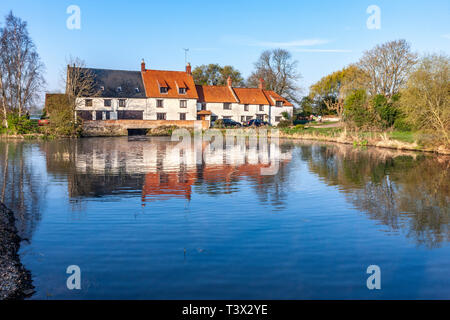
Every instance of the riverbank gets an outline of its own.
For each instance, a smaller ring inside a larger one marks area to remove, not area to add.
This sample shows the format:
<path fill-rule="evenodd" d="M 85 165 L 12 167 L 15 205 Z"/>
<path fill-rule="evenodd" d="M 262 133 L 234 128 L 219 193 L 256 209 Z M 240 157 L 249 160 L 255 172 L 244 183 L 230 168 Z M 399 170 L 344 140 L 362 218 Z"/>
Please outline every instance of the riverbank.
<path fill-rule="evenodd" d="M 333 126 L 315 127 L 312 126 L 308 127 L 300 126 L 285 128 L 280 128 L 279 134 L 280 138 L 289 139 L 308 140 L 323 141 L 347 144 L 364 147 L 369 146 L 393 149 L 436 153 L 446 155 L 450 155 L 450 149 L 442 145 L 434 145 L 432 137 L 421 133 L 396 131 L 386 132 L 356 132 L 348 131 L 340 127 Z M 39 134 L 9 135 L 1 134 L 0 139 L 25 140 L 35 140 L 67 139 L 67 137 L 59 137 Z M 160 126 L 154 128 L 145 130 L 147 136 L 170 136 L 177 126 Z M 116 132 L 112 133 L 107 131 L 95 134 L 82 135 L 81 137 L 107 137 L 126 136 L 131 133 L 125 130 L 119 134 Z"/>
<path fill-rule="evenodd" d="M 22 239 L 18 236 L 13 212 L 7 208 L 4 204 L 0 202 L 0 300 L 21 299 L 33 293 L 33 289 L 30 271 L 27 271 L 20 261 L 18 253 L 20 247 L 20 243 Z"/>
<path fill-rule="evenodd" d="M 290 139 L 323 141 L 347 144 L 364 147 L 369 146 L 401 150 L 428 152 L 447 155 L 450 155 L 450 150 L 443 145 L 437 145 L 425 144 L 420 140 L 432 140 L 429 136 L 417 134 L 419 133 L 392 131 L 394 132 L 352 132 L 344 129 L 331 127 L 329 128 L 314 128 L 294 127 L 292 128 L 284 128 L 280 129 L 280 138 Z"/>

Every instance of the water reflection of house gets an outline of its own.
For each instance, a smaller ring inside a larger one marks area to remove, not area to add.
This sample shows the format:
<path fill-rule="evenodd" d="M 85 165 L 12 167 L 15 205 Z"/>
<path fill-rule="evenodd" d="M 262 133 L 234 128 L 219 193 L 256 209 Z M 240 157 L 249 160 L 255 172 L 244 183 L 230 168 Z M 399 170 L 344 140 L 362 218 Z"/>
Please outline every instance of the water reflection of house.
<path fill-rule="evenodd" d="M 258 184 L 262 183 L 265 176 L 261 176 L 261 169 L 269 166 L 276 162 L 284 163 L 292 158 L 290 151 L 281 152 L 279 147 L 274 144 L 260 147 L 251 147 L 247 145 L 213 149 L 207 144 L 199 145 L 199 155 L 193 144 L 183 148 L 179 143 L 171 142 L 166 139 L 153 139 L 149 141 L 124 141 L 105 139 L 97 139 L 94 144 L 78 147 L 74 153 L 74 166 L 77 177 L 72 178 L 73 183 L 69 186 L 71 196 L 94 195 L 98 196 L 120 192 L 122 188 L 121 181 L 134 181 L 125 188 L 129 191 L 141 192 L 143 202 L 148 202 L 176 198 L 191 199 L 193 184 L 221 184 L 228 187 L 234 182 L 246 177 L 250 178 Z M 135 182 L 141 181 L 140 187 Z M 103 187 L 104 182 L 108 184 Z M 199 163 L 197 157 L 201 159 Z"/>
<path fill-rule="evenodd" d="M 185 172 L 181 171 L 177 172 L 155 172 L 147 173 L 145 176 L 144 184 L 142 188 L 142 203 L 162 200 L 166 200 L 170 198 L 183 198 L 189 200 L 191 199 L 192 186 L 196 180 L 196 172 Z"/>

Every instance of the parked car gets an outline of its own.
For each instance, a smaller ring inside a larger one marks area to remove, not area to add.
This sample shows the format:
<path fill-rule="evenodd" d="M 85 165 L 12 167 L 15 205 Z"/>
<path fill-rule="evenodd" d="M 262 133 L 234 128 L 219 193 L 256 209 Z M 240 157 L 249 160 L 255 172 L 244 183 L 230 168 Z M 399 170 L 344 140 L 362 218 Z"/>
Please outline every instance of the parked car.
<path fill-rule="evenodd" d="M 49 118 L 47 117 L 43 117 L 45 116 L 41 117 L 38 121 L 38 125 L 40 126 L 44 126 L 49 125 Z"/>
<path fill-rule="evenodd" d="M 268 125 L 268 123 L 263 121 L 259 119 L 253 119 L 249 121 L 244 125 L 249 126 L 254 126 L 258 127 L 266 125 Z"/>
<path fill-rule="evenodd" d="M 241 127 L 242 125 L 242 124 L 231 119 L 221 119 L 224 127 Z"/>

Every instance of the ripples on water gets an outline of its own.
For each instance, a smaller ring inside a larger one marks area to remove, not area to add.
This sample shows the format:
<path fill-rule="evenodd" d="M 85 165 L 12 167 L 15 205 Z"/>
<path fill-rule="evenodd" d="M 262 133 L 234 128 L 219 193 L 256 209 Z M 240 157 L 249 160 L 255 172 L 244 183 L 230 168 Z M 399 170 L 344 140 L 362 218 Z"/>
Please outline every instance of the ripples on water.
<path fill-rule="evenodd" d="M 343 145 L 283 142 L 279 148 L 279 169 L 276 175 L 263 176 L 260 169 L 268 166 L 274 151 L 236 148 L 210 150 L 202 161 L 198 162 L 195 147 L 181 149 L 166 138 L 93 138 L 67 141 L 33 142 L 0 142 L 0 177 L 1 199 L 15 211 L 20 235 L 30 241 L 23 243 L 21 253 L 23 262 L 32 273 L 36 292 L 33 298 L 151 298 L 245 298 L 278 299 L 327 298 L 450 298 L 448 274 L 450 263 L 449 158 L 379 149 L 362 150 Z M 372 264 L 380 265 L 382 272 L 382 291 L 369 291 L 366 287 L 366 267 Z M 66 290 L 66 267 L 74 263 L 82 269 L 82 291 Z"/>

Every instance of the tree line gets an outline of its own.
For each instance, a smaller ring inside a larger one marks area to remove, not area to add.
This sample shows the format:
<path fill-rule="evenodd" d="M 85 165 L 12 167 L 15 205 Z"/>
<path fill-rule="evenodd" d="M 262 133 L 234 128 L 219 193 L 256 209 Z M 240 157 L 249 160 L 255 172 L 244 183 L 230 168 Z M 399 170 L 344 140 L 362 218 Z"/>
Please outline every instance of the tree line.
<path fill-rule="evenodd" d="M 449 102 L 450 90 L 449 56 L 444 54 L 429 54 L 422 57 L 412 51 L 409 43 L 405 40 L 397 40 L 378 45 L 365 53 L 359 61 L 324 77 L 310 87 L 309 95 L 301 100 L 299 113 L 303 116 L 311 114 L 335 114 L 339 116 L 347 128 L 358 130 L 369 130 L 374 131 L 395 129 L 403 131 L 419 130 L 431 134 L 436 142 L 450 146 L 449 134 L 450 128 L 450 106 Z"/>

